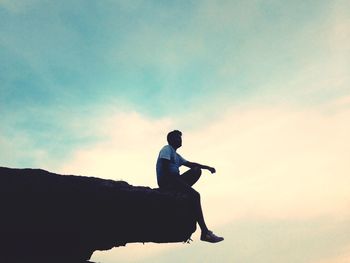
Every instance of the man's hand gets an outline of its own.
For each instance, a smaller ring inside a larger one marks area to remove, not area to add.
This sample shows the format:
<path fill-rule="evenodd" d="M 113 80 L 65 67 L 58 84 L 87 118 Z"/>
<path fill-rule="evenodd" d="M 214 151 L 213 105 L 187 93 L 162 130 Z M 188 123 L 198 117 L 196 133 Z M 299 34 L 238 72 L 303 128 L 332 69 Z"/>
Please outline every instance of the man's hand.
<path fill-rule="evenodd" d="M 205 169 L 209 170 L 212 174 L 216 172 L 215 168 L 205 165 L 200 164 L 198 163 L 186 161 L 188 162 L 184 163 L 185 166 L 191 168 L 191 169 L 196 167 L 197 168 L 201 169 Z"/>
<path fill-rule="evenodd" d="M 208 169 L 212 174 L 216 172 L 215 168 L 211 167 L 208 167 Z"/>

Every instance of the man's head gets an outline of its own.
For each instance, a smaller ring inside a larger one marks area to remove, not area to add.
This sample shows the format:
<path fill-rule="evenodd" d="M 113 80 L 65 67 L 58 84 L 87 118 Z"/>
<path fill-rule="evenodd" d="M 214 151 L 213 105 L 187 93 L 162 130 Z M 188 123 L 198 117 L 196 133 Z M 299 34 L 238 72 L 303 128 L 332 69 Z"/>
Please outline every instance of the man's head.
<path fill-rule="evenodd" d="M 169 132 L 167 136 L 167 140 L 169 144 L 170 145 L 175 149 L 176 149 L 182 146 L 182 135 L 181 131 L 177 130 L 172 130 L 174 131 Z"/>

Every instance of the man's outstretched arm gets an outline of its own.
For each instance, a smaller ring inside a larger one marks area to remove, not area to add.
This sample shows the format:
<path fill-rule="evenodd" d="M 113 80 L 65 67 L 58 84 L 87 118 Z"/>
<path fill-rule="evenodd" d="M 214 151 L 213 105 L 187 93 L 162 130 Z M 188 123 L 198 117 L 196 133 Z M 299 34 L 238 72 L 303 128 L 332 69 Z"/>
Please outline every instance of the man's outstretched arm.
<path fill-rule="evenodd" d="M 215 168 L 205 165 L 199 164 L 200 163 L 190 162 L 188 161 L 183 164 L 183 165 L 190 168 L 194 168 L 197 167 L 201 169 L 206 169 L 210 171 L 211 173 L 215 173 L 216 172 Z"/>

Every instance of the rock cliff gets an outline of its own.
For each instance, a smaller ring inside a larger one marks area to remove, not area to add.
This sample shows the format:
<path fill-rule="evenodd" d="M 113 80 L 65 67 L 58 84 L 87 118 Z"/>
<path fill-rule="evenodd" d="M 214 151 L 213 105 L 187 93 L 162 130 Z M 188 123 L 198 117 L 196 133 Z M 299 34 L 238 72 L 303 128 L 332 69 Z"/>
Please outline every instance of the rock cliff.
<path fill-rule="evenodd" d="M 18 262 L 44 261 L 49 262 L 80 262 L 89 259 L 95 250 L 104 250 L 134 242 L 180 242 L 188 240 L 196 228 L 193 210 L 186 195 L 172 192 L 165 192 L 147 187 L 134 186 L 122 181 L 106 180 L 92 177 L 56 174 L 40 169 L 16 169 L 0 167 L 0 262 L 11 260 Z"/>

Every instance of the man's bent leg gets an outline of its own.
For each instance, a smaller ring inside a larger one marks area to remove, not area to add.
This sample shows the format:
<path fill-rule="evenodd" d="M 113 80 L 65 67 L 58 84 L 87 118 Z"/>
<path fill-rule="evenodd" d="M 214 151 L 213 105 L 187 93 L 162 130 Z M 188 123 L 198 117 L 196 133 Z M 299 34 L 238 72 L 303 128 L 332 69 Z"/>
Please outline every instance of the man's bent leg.
<path fill-rule="evenodd" d="M 188 185 L 193 186 L 199 179 L 201 175 L 201 169 L 198 167 L 194 167 L 196 168 L 192 168 L 187 171 L 180 176 L 183 181 L 185 181 Z"/>
<path fill-rule="evenodd" d="M 196 221 L 197 221 L 201 229 L 202 233 L 207 233 L 208 229 L 205 223 L 203 214 L 201 206 L 200 195 L 197 191 L 192 188 L 188 183 L 183 180 L 181 175 L 179 178 L 174 177 L 170 177 L 165 180 L 164 181 L 160 180 L 160 188 L 165 189 L 173 189 L 180 192 L 184 193 L 188 195 L 192 203 L 195 210 Z M 196 182 L 199 178 L 201 174 L 197 172 L 199 171 L 195 171 L 194 176 L 198 176 Z M 191 177 L 194 174 L 190 174 Z"/>
<path fill-rule="evenodd" d="M 195 211 L 196 217 L 196 219 L 201 229 L 202 233 L 208 231 L 208 229 L 205 223 L 205 222 L 201 206 L 200 194 L 189 185 L 180 177 L 181 178 L 174 178 L 172 183 L 173 183 L 174 188 L 179 191 L 185 193 L 189 195 L 190 199 L 193 203 Z M 200 173 L 197 179 L 197 181 L 200 175 Z"/>

